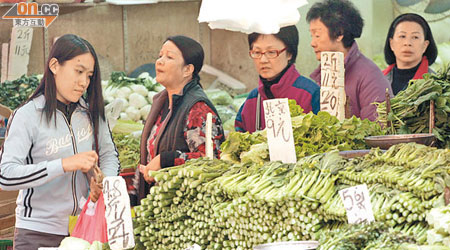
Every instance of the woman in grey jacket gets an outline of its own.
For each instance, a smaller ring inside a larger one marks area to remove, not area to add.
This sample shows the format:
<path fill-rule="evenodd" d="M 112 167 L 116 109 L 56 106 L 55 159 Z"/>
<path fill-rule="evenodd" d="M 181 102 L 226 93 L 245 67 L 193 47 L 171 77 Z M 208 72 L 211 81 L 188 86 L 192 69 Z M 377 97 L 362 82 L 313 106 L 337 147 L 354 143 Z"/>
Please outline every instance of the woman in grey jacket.
<path fill-rule="evenodd" d="M 14 241 L 14 250 L 26 250 L 58 246 L 63 238 L 68 235 L 69 216 L 76 215 L 80 212 L 81 201 L 89 196 L 93 201 L 97 200 L 102 187 L 86 177 L 85 173 L 98 163 L 105 176 L 117 175 L 119 170 L 118 154 L 116 150 L 105 118 L 98 59 L 92 46 L 85 40 L 75 35 L 64 35 L 55 42 L 51 51 L 44 75 L 39 86 L 29 100 L 12 114 L 7 130 L 6 138 L 0 156 L 0 188 L 6 190 L 20 190 L 17 200 L 16 219 L 16 227 Z"/>

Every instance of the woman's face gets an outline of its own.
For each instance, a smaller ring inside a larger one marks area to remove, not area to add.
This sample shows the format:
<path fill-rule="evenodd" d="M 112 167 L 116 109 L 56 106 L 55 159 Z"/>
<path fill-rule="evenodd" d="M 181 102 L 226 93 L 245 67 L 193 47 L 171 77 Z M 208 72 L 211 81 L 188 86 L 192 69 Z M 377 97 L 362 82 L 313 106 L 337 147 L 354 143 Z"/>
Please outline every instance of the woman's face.
<path fill-rule="evenodd" d="M 342 51 L 343 46 L 342 41 L 343 36 L 339 36 L 336 40 L 332 40 L 329 35 L 329 30 L 325 24 L 318 18 L 310 21 L 309 26 L 311 37 L 311 42 L 310 44 L 314 51 L 317 60 L 320 61 L 321 59 L 321 52 L 332 51 Z"/>
<path fill-rule="evenodd" d="M 95 62 L 94 58 L 91 53 L 84 53 L 60 64 L 54 57 L 50 61 L 49 66 L 52 71 L 53 72 L 56 86 L 56 99 L 66 104 L 78 102 L 81 97 L 89 86 L 92 75 L 93 75 Z"/>
<path fill-rule="evenodd" d="M 271 80 L 277 77 L 281 72 L 287 65 L 292 56 L 285 50 L 276 57 L 274 58 L 267 58 L 267 54 L 263 54 L 260 58 L 253 58 L 253 61 L 258 72 L 260 76 L 266 79 Z M 252 47 L 252 51 L 255 52 L 265 53 L 269 51 L 280 51 L 286 48 L 285 44 L 280 40 L 273 35 L 260 35 L 253 43 Z"/>
<path fill-rule="evenodd" d="M 183 58 L 182 53 L 175 44 L 171 41 L 166 41 L 163 45 L 159 53 L 159 57 L 156 61 L 155 67 L 156 71 L 156 81 L 161 84 L 165 87 L 175 86 L 183 82 L 186 75 L 186 66 Z"/>
<path fill-rule="evenodd" d="M 414 67 L 419 64 L 428 45 L 429 45 L 429 41 L 425 39 L 424 31 L 419 23 L 409 21 L 405 21 L 398 24 L 395 29 L 393 37 L 390 39 L 390 43 L 391 49 L 396 57 L 396 61 L 397 67 L 405 69 Z"/>

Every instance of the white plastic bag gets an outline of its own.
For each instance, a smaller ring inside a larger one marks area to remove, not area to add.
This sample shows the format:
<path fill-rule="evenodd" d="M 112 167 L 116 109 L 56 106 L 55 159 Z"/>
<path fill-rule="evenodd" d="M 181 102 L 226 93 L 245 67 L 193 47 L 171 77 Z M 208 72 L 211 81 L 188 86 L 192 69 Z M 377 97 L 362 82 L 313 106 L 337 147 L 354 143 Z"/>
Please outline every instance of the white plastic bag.
<path fill-rule="evenodd" d="M 298 23 L 300 16 L 298 8 L 307 4 L 307 0 L 229 0 L 225 1 L 221 0 L 203 0 L 200 10 L 198 20 L 200 22 L 208 22 L 211 29 L 224 29 L 243 32 L 248 34 L 254 32 L 265 34 L 273 34 L 278 33 L 280 28 Z"/>

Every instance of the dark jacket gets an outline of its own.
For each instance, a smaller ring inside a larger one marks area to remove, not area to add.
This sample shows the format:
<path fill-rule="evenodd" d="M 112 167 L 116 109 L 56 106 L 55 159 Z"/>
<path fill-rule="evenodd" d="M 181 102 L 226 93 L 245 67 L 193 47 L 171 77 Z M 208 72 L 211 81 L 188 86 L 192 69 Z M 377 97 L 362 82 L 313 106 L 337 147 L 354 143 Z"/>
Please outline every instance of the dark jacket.
<path fill-rule="evenodd" d="M 419 67 L 416 72 L 414 76 L 411 80 L 422 79 L 423 79 L 423 74 L 428 73 L 435 73 L 430 67 L 429 69 L 429 64 L 428 60 L 426 56 L 423 56 L 422 60 Z M 393 79 L 393 68 L 394 68 L 396 64 L 390 64 L 384 71 L 383 69 L 383 73 L 390 84 L 392 87 Z"/>
<path fill-rule="evenodd" d="M 184 129 L 186 125 L 186 119 L 193 105 L 199 102 L 205 102 L 217 115 L 218 113 L 211 101 L 207 97 L 199 83 L 198 78 L 194 78 L 192 81 L 185 85 L 181 94 L 176 94 L 172 96 L 173 106 L 165 118 L 162 124 L 154 144 L 156 150 L 155 155 L 161 154 L 161 167 L 167 167 L 163 164 L 165 156 L 172 154 L 176 151 L 189 152 L 189 148 L 184 137 Z M 140 153 L 140 164 L 147 165 L 148 153 L 146 146 L 148 138 L 159 116 L 164 105 L 168 99 L 168 95 L 167 90 L 163 90 L 158 94 L 154 96 L 151 110 L 148 116 L 141 136 Z M 138 196 L 138 202 L 148 194 L 150 186 L 144 179 L 142 174 L 139 173 Z"/>

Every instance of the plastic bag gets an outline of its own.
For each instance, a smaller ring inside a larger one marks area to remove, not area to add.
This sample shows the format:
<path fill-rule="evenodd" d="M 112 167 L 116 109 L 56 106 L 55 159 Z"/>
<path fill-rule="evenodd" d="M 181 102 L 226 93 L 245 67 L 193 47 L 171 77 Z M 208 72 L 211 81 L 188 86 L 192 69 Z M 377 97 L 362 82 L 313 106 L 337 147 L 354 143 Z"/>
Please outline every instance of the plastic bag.
<path fill-rule="evenodd" d="M 78 217 L 78 219 L 74 229 L 73 230 L 71 236 L 83 239 L 87 241 L 92 244 L 95 240 L 104 243 L 108 241 L 107 232 L 107 227 L 105 215 L 105 207 L 103 194 L 101 193 L 97 202 L 96 203 L 90 202 L 90 197 L 84 206 L 82 211 Z"/>
<path fill-rule="evenodd" d="M 273 34 L 278 33 L 280 28 L 298 23 L 300 16 L 298 8 L 307 4 L 307 0 L 229 0 L 225 1 L 215 0 L 203 0 L 201 6 L 198 19 L 199 22 L 208 22 L 211 29 L 224 29 L 243 32 L 248 34 L 254 32 L 265 34 Z"/>

